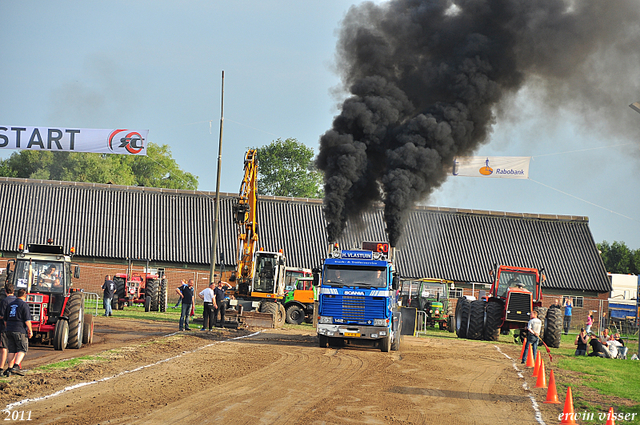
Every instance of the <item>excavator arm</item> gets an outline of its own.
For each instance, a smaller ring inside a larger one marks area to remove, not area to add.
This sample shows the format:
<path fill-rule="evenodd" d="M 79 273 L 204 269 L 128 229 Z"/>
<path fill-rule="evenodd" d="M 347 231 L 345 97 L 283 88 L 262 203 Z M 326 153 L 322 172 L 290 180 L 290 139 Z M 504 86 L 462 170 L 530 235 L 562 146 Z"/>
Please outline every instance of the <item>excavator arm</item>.
<path fill-rule="evenodd" d="M 238 257 L 236 275 L 237 290 L 242 296 L 250 293 L 253 276 L 255 272 L 254 255 L 257 248 L 258 239 L 257 206 L 257 183 L 258 169 L 256 149 L 250 149 L 245 153 L 244 168 L 244 177 L 240 189 L 238 198 L 233 205 L 234 222 L 237 226 L 238 231 L 237 246 L 237 253 Z"/>

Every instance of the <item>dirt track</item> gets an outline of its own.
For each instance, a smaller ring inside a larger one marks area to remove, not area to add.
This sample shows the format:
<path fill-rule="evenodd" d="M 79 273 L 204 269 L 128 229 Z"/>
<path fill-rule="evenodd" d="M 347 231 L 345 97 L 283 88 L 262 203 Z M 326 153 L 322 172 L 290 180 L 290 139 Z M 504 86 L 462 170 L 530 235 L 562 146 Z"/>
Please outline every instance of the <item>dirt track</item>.
<path fill-rule="evenodd" d="M 106 380 L 63 392 L 53 397 L 12 407 L 12 410 L 31 412 L 32 423 L 112 424 L 137 423 L 217 423 L 342 424 L 346 423 L 531 424 L 538 423 L 529 395 L 536 397 L 544 423 L 556 423 L 562 406 L 542 404 L 547 390 L 525 390 L 512 361 L 505 356 L 518 357 L 519 349 L 513 345 L 488 343 L 442 338 L 405 338 L 400 352 L 382 353 L 377 349 L 350 346 L 338 349 L 320 349 L 312 331 L 272 330 L 253 335 L 246 331 L 195 332 L 133 343 L 104 355 L 109 361 L 89 362 L 64 371 L 45 372 L 31 371 L 24 378 L 14 377 L 0 396 L 3 406 L 20 400 L 45 396 L 78 383 Z M 523 373 L 531 387 L 535 384 L 529 370 Z M 152 365 L 129 373 L 117 375 L 146 365 Z"/>

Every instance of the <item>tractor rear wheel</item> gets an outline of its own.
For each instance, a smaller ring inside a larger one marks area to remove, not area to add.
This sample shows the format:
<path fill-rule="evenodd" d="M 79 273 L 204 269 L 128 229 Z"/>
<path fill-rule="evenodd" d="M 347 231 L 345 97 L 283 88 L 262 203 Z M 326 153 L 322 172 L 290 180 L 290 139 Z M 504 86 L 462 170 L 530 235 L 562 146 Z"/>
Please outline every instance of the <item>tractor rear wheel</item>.
<path fill-rule="evenodd" d="M 67 321 L 63 319 L 59 319 L 56 323 L 54 332 L 54 336 L 53 341 L 54 349 L 62 351 L 67 347 L 69 335 L 69 325 Z"/>
<path fill-rule="evenodd" d="M 471 302 L 469 312 L 469 324 L 467 332 L 467 338 L 475 340 L 479 340 L 482 339 L 484 331 L 485 311 L 485 306 L 486 302 L 482 300 L 475 300 Z"/>
<path fill-rule="evenodd" d="M 82 347 L 83 339 L 84 309 L 84 293 L 80 292 L 72 292 L 65 308 L 64 314 L 68 317 L 69 336 L 68 339 L 68 347 L 72 349 L 78 349 Z"/>
<path fill-rule="evenodd" d="M 559 348 L 561 340 L 563 320 L 563 315 L 561 309 L 552 307 L 548 309 L 546 316 L 546 328 L 544 342 L 550 347 Z"/>
<path fill-rule="evenodd" d="M 486 316 L 484 333 L 483 338 L 489 341 L 498 341 L 499 337 L 500 327 L 502 320 L 502 314 L 504 308 L 502 302 L 498 301 L 491 301 L 487 303 L 486 310 Z"/>
<path fill-rule="evenodd" d="M 286 310 L 286 322 L 290 324 L 294 324 L 299 325 L 304 321 L 305 315 L 303 310 L 298 305 L 292 304 Z"/>
<path fill-rule="evenodd" d="M 469 317 L 469 313 L 470 301 L 465 297 L 460 297 L 457 301 L 456 309 L 455 314 L 455 325 L 456 333 L 459 338 L 467 338 L 467 328 Z"/>
<path fill-rule="evenodd" d="M 147 297 L 150 298 L 150 311 L 159 311 L 159 295 L 158 297 L 159 289 L 159 283 L 160 283 L 158 279 L 150 279 L 152 280 L 147 280 L 146 285 L 145 301 Z"/>
<path fill-rule="evenodd" d="M 159 296 L 159 311 L 162 312 L 166 312 L 168 301 L 168 293 L 167 291 L 168 287 L 168 283 L 167 279 L 163 279 L 160 281 Z"/>
<path fill-rule="evenodd" d="M 83 344 L 91 344 L 93 340 L 94 330 L 94 326 L 93 315 L 89 313 L 85 313 L 84 318 L 83 331 L 83 335 L 82 340 Z"/>

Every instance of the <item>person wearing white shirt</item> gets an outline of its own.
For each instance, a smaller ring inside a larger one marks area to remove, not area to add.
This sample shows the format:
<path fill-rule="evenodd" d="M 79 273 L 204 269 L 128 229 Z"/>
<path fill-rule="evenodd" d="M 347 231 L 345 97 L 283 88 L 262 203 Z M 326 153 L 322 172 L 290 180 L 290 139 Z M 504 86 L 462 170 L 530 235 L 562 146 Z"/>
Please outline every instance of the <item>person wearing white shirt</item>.
<path fill-rule="evenodd" d="M 541 320 L 537 318 L 537 311 L 532 311 L 530 320 L 527 327 L 527 340 L 521 363 L 525 363 L 527 356 L 530 345 L 531 346 L 533 358 L 535 360 L 537 352 L 537 347 L 542 324 Z"/>
<path fill-rule="evenodd" d="M 215 317 L 213 313 L 214 309 L 217 309 L 217 306 L 214 294 L 214 282 L 210 282 L 209 286 L 199 293 L 198 296 L 204 301 L 203 324 L 201 331 L 207 330 L 211 331 L 214 323 Z"/>

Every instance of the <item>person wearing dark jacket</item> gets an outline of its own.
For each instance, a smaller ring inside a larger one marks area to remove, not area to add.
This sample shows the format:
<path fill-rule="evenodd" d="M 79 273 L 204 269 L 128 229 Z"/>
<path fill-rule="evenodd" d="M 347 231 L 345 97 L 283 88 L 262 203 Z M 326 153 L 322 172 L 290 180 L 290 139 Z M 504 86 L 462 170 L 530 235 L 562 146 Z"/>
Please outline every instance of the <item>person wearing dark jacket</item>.
<path fill-rule="evenodd" d="M 0 303 L 0 343 L 1 347 L 0 360 L 0 369 L 4 369 L 5 364 L 7 360 L 8 354 L 8 344 L 6 335 L 5 331 L 4 320 L 4 313 L 8 305 L 16 299 L 14 295 L 14 287 L 13 283 L 7 283 L 5 286 L 5 290 L 6 296 Z"/>
<path fill-rule="evenodd" d="M 8 367 L 3 374 L 8 377 L 12 374 L 23 375 L 21 364 L 28 350 L 28 339 L 33 336 L 31 321 L 32 319 L 29 307 L 26 301 L 26 290 L 22 288 L 17 291 L 15 300 L 7 305 L 3 316 L 6 328 L 9 356 L 9 362 Z"/>

